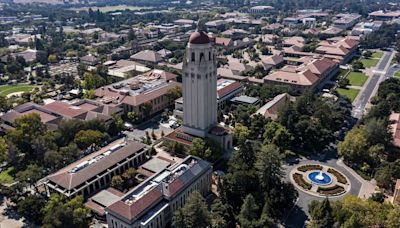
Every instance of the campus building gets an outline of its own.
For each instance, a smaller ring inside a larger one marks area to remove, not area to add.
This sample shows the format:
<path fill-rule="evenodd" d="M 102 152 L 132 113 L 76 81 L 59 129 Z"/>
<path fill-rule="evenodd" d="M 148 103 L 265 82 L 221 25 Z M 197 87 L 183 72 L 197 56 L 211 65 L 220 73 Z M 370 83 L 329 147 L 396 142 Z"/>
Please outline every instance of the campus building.
<path fill-rule="evenodd" d="M 166 227 L 171 225 L 171 222 L 174 212 L 186 204 L 187 199 L 192 192 L 197 191 L 206 196 L 211 190 L 212 167 L 210 163 L 196 157 L 189 156 L 182 161 L 162 170 L 146 180 L 120 198 L 105 209 L 108 227 L 115 228 Z"/>
<path fill-rule="evenodd" d="M 89 155 L 73 163 L 46 177 L 44 184 L 48 193 L 53 192 L 59 193 L 69 197 L 73 197 L 77 195 L 82 195 L 86 198 L 109 186 L 110 183 L 113 176 L 120 175 L 126 170 L 132 167 L 136 168 L 148 160 L 151 156 L 149 148 L 145 145 L 141 143 L 120 139 Z"/>
<path fill-rule="evenodd" d="M 15 120 L 20 117 L 27 114 L 35 113 L 39 115 L 43 124 L 44 124 L 51 130 L 55 130 L 58 128 L 58 124 L 63 120 L 75 119 L 85 121 L 96 119 L 102 119 L 108 124 L 112 122 L 112 115 L 121 115 L 122 111 L 119 107 L 115 107 L 90 100 L 79 100 L 67 101 L 53 101 L 44 105 L 40 105 L 30 102 L 20 105 L 9 111 L 0 117 L 0 132 L 14 127 Z"/>
<path fill-rule="evenodd" d="M 151 70 L 153 71 L 106 86 L 96 89 L 95 93 L 99 102 L 110 105 L 111 106 L 123 108 L 124 113 L 133 112 L 139 115 L 147 116 L 161 111 L 173 104 L 174 101 L 169 99 L 167 96 L 168 91 L 177 87 L 181 87 L 181 84 L 176 81 L 177 75 L 161 70 Z"/>

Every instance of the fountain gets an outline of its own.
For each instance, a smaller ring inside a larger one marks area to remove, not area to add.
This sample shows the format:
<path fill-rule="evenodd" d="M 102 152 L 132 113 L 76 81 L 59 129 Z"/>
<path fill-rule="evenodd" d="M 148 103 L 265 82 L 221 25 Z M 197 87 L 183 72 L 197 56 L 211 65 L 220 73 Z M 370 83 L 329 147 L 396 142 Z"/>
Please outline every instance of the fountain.
<path fill-rule="evenodd" d="M 315 176 L 315 180 L 316 179 L 320 181 L 323 181 L 324 179 L 323 173 L 321 170 L 318 175 Z"/>
<path fill-rule="evenodd" d="M 332 183 L 332 179 L 331 176 L 326 173 L 322 171 L 312 171 L 308 176 L 309 180 L 314 184 L 322 186 L 324 185 L 328 185 Z"/>

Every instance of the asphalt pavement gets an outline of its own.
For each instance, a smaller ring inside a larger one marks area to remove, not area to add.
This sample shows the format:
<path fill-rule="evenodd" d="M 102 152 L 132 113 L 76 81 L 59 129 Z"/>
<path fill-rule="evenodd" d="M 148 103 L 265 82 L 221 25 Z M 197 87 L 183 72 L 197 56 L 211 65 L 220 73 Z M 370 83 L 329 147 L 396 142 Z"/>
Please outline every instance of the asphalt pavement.
<path fill-rule="evenodd" d="M 367 105 L 375 89 L 378 85 L 381 80 L 380 81 L 382 74 L 386 79 L 387 72 L 384 72 L 384 71 L 390 63 L 390 60 L 392 53 L 391 51 L 386 51 L 377 65 L 374 71 L 375 72 L 371 77 L 366 83 L 366 84 L 356 99 L 354 103 L 354 107 L 352 112 L 352 116 L 358 119 L 362 117 L 365 112 L 366 105 Z"/>

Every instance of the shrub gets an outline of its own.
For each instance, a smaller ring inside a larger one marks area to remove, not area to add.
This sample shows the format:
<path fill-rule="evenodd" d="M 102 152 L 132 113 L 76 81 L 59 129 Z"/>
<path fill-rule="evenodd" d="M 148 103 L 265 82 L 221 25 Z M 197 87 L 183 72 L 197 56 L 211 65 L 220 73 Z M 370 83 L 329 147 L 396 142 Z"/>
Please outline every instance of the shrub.
<path fill-rule="evenodd" d="M 318 192 L 325 195 L 339 195 L 343 193 L 344 193 L 345 189 L 342 186 L 336 185 L 328 187 L 318 187 L 317 192 Z"/>
<path fill-rule="evenodd" d="M 297 168 L 297 169 L 302 172 L 305 172 L 313 170 L 322 170 L 322 166 L 320 165 L 305 165 L 303 166 Z"/>
<path fill-rule="evenodd" d="M 333 169 L 329 168 L 328 171 L 328 173 L 330 173 L 336 177 L 338 182 L 343 184 L 347 184 L 347 180 L 342 174 L 337 171 Z"/>
<path fill-rule="evenodd" d="M 305 181 L 302 174 L 296 173 L 294 174 L 293 175 L 294 181 L 300 186 L 305 189 L 308 190 L 310 190 L 312 186 L 311 184 Z"/>

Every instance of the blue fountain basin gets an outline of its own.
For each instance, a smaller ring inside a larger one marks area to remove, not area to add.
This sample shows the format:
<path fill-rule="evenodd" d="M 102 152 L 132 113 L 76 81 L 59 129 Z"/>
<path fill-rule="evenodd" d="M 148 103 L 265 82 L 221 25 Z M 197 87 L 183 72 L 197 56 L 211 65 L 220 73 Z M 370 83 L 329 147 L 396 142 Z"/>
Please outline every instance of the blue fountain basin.
<path fill-rule="evenodd" d="M 308 176 L 309 180 L 315 184 L 318 185 L 328 185 L 332 183 L 332 178 L 327 174 L 323 172 L 322 174 L 323 178 L 322 180 L 315 178 L 319 175 L 320 171 L 314 171 L 316 172 L 311 172 Z"/>

